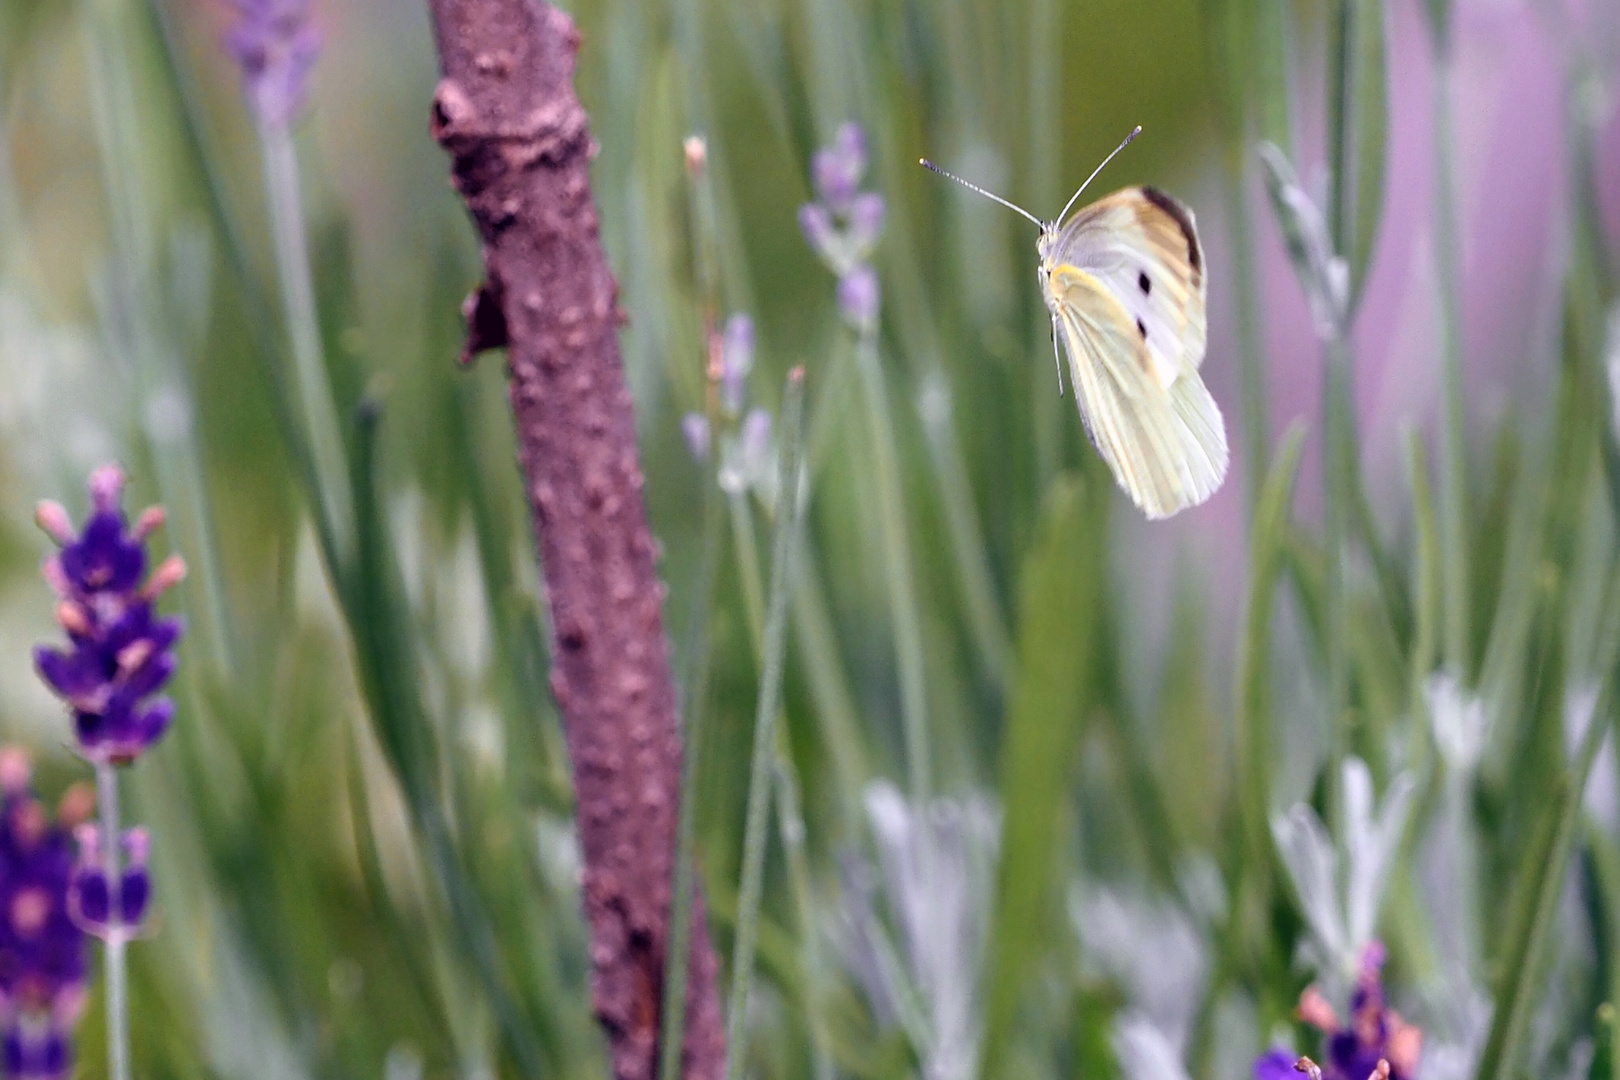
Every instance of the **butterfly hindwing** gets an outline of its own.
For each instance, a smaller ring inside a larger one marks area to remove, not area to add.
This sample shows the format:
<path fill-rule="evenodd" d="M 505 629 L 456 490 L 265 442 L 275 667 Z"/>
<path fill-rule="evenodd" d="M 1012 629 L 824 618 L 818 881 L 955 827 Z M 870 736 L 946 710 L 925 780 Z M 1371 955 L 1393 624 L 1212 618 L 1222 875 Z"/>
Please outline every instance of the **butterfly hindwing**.
<path fill-rule="evenodd" d="M 1190 362 L 1166 381 L 1161 376 L 1162 360 L 1152 355 L 1137 326 L 1138 319 L 1102 279 L 1072 264 L 1056 267 L 1051 278 L 1053 307 L 1061 324 L 1080 410 L 1089 435 L 1122 487 L 1150 518 L 1162 518 L 1204 501 L 1219 487 L 1228 466 L 1228 450 L 1220 411 Z"/>

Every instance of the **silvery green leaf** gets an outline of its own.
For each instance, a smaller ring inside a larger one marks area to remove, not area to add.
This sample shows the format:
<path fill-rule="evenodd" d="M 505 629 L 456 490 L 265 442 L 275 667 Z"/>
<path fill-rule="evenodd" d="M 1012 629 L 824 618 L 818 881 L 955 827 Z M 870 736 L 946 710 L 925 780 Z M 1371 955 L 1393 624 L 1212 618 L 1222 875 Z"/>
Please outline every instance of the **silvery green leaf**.
<path fill-rule="evenodd" d="M 868 786 L 865 803 L 877 857 L 876 874 L 903 947 L 898 952 L 906 972 L 903 980 L 888 970 L 861 981 L 882 981 L 890 1007 L 897 1011 L 923 1065 L 924 1080 L 960 1080 L 970 1075 L 977 1057 L 980 1032 L 978 986 L 984 956 L 1000 826 L 998 809 L 983 797 L 940 798 L 918 808 L 886 780 Z M 914 990 L 913 1003 L 906 1000 L 900 982 Z"/>
<path fill-rule="evenodd" d="M 1346 899 L 1345 903 L 1347 942 L 1354 958 L 1374 936 L 1378 911 L 1386 891 L 1391 867 L 1402 840 L 1415 786 L 1412 776 L 1403 772 L 1392 778 L 1381 805 L 1375 805 L 1371 774 L 1363 760 L 1352 757 L 1344 763 L 1345 847 L 1347 854 Z"/>
<path fill-rule="evenodd" d="M 1297 278 L 1306 297 L 1319 336 L 1325 340 L 1342 334 L 1347 320 L 1350 279 L 1348 267 L 1334 249 L 1326 216 L 1319 205 L 1307 194 L 1290 162 L 1276 146 L 1263 141 L 1259 148 L 1267 190 Z"/>
<path fill-rule="evenodd" d="M 1083 891 L 1077 887 L 1070 893 L 1069 910 L 1088 958 L 1093 960 L 1120 985 L 1132 1010 L 1160 1033 L 1177 1059 L 1182 1053 L 1205 992 L 1210 966 L 1208 949 L 1194 922 L 1175 904 L 1105 888 Z"/>
<path fill-rule="evenodd" d="M 1483 752 L 1486 732 L 1486 711 L 1480 698 L 1467 690 L 1452 676 L 1442 673 L 1431 677 L 1425 684 L 1426 705 L 1436 744 L 1448 767 L 1457 772 L 1470 772 L 1477 767 Z"/>
<path fill-rule="evenodd" d="M 1126 1080 L 1190 1080 L 1190 1076 L 1180 1057 L 1180 1052 L 1166 1035 L 1144 1014 L 1130 1010 L 1115 1021 L 1112 1037 L 1116 1058 Z"/>
<path fill-rule="evenodd" d="M 1337 959 L 1351 954 L 1336 880 L 1338 859 L 1325 825 L 1311 808 L 1301 803 L 1274 818 L 1272 828 L 1279 856 L 1295 887 L 1302 912 L 1325 958 Z"/>

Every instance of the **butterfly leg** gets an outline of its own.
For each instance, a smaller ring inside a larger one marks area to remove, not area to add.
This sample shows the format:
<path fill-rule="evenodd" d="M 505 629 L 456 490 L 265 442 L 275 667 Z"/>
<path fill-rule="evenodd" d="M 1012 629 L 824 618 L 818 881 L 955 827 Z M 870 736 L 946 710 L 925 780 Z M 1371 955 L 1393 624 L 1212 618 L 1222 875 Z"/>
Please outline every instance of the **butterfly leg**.
<path fill-rule="evenodd" d="M 1059 354 L 1058 335 L 1058 323 L 1057 316 L 1053 315 L 1051 323 L 1051 332 L 1055 363 L 1057 369 L 1059 396 L 1064 397 L 1064 389 L 1062 373 L 1062 362 Z"/>

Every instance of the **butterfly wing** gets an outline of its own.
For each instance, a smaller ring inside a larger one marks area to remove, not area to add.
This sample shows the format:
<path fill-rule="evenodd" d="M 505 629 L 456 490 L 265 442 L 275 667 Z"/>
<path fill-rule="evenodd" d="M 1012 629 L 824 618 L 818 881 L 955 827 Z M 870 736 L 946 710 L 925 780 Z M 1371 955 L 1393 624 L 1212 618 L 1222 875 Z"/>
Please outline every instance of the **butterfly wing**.
<path fill-rule="evenodd" d="M 1050 250 L 1054 265 L 1071 264 L 1089 273 L 1117 297 L 1145 342 L 1159 380 L 1168 385 L 1177 374 L 1200 367 L 1206 350 L 1206 287 L 1203 254 L 1191 211 L 1177 200 L 1153 187 L 1127 187 L 1080 210 L 1060 229 Z"/>
<path fill-rule="evenodd" d="M 1051 306 L 1062 328 L 1081 416 L 1091 438 L 1121 486 L 1150 518 L 1164 518 L 1207 499 L 1220 486 L 1228 465 L 1228 448 L 1220 411 L 1190 361 L 1166 380 L 1138 329 L 1138 320 L 1099 278 L 1071 264 L 1057 266 L 1050 276 Z"/>

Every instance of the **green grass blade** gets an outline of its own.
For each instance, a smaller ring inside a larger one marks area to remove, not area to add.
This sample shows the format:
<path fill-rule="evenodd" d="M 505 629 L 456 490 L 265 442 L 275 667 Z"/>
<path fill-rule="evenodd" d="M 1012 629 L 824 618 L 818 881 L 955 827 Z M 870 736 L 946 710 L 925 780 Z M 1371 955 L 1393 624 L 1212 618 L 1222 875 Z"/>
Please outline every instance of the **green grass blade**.
<path fill-rule="evenodd" d="M 1261 875 L 1270 862 L 1271 836 L 1269 824 L 1270 764 L 1274 749 L 1270 704 L 1271 617 L 1277 580 L 1283 568 L 1283 554 L 1289 534 L 1292 498 L 1306 432 L 1303 423 L 1295 422 L 1285 434 L 1259 493 L 1251 534 L 1250 583 L 1245 608 L 1244 635 L 1239 644 L 1236 755 L 1243 827 L 1250 870 Z"/>
<path fill-rule="evenodd" d="M 1615 697 L 1614 650 L 1611 643 L 1608 659 L 1610 670 L 1575 758 L 1556 782 L 1539 829 L 1522 862 L 1518 886 L 1520 899 L 1508 922 L 1508 935 L 1502 954 L 1501 975 L 1494 988 L 1495 1013 L 1476 1076 L 1480 1080 L 1507 1080 L 1516 1074 L 1518 1056 L 1529 1025 L 1532 1004 L 1538 997 L 1541 959 L 1553 929 L 1567 865 L 1576 840 L 1582 795 L 1600 746 L 1612 726 Z"/>
<path fill-rule="evenodd" d="M 794 540 L 798 521 L 804 382 L 803 368 L 796 368 L 789 374 L 783 398 L 779 468 L 779 502 L 776 514 L 771 573 L 745 827 L 743 860 L 738 893 L 738 913 L 727 1024 L 726 1079 L 737 1078 L 746 1052 L 746 1021 L 766 851 L 766 831 L 775 747 L 773 730 L 780 706 L 786 655 L 787 622 Z"/>
<path fill-rule="evenodd" d="M 1047 497 L 1042 527 L 1022 573 L 1017 647 L 1020 676 L 1007 723 L 1001 768 L 1004 823 L 987 981 L 987 1025 L 981 1076 L 1003 1076 L 1014 1024 L 1041 953 L 1051 945 L 1062 863 L 1057 848 L 1062 823 L 1068 811 L 1068 781 L 1082 728 L 1086 681 L 1092 665 L 1095 618 L 1103 576 L 1104 530 L 1095 519 L 1110 492 L 1086 488 L 1073 476 L 1060 477 Z"/>

